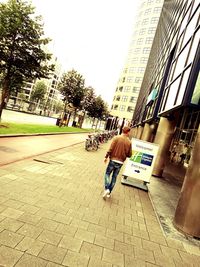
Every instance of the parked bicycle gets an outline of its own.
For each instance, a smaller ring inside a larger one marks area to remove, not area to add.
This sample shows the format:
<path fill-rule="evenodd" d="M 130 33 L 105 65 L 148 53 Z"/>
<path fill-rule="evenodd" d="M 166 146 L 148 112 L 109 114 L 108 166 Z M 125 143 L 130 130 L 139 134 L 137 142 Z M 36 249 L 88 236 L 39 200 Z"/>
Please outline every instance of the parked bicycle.
<path fill-rule="evenodd" d="M 96 140 L 96 136 L 91 134 L 89 134 L 88 137 L 85 142 L 85 149 L 88 151 L 93 150 L 97 151 L 98 149 L 98 141 Z"/>

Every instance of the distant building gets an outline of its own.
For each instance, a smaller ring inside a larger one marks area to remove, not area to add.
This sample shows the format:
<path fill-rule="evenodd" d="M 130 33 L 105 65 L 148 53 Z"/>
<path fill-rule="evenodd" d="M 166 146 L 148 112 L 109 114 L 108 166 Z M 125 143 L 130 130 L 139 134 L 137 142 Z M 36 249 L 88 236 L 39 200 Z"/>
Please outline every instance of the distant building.
<path fill-rule="evenodd" d="M 54 72 L 50 75 L 48 79 L 46 79 L 42 78 L 41 80 L 42 82 L 43 80 L 47 87 L 47 89 L 44 102 L 44 109 L 48 111 L 48 114 L 51 110 L 51 114 L 54 110 L 56 103 L 61 102 L 62 96 L 59 91 L 58 89 L 58 85 L 63 72 L 62 69 L 61 65 L 58 61 L 56 57 L 52 55 L 52 59 L 50 60 L 49 64 L 54 64 L 55 68 Z M 20 91 L 17 96 L 11 96 L 10 98 L 10 102 L 14 100 L 18 102 L 20 102 L 20 98 L 23 94 L 24 96 L 25 103 L 23 106 L 23 110 L 27 111 L 28 108 L 30 104 L 30 101 L 31 93 L 34 89 L 35 84 L 37 83 L 38 79 L 34 79 L 27 82 L 26 81 L 21 93 Z M 38 111 L 41 110 L 39 103 L 38 104 Z"/>
<path fill-rule="evenodd" d="M 135 25 L 135 30 L 133 33 L 127 58 L 123 69 L 118 82 L 114 96 L 111 108 L 111 115 L 116 116 L 130 120 L 132 119 L 132 115 L 134 111 L 144 74 L 155 33 L 157 25 L 160 15 L 163 3 L 163 0 L 142 0 L 141 5 L 138 11 L 137 19 Z"/>
<path fill-rule="evenodd" d="M 142 140 L 156 143 L 160 146 L 153 173 L 156 176 L 162 177 L 163 171 L 167 162 L 169 161 L 169 151 L 175 154 L 175 159 L 178 169 L 183 162 L 187 168 L 186 177 L 185 175 L 180 199 L 177 208 L 174 222 L 177 228 L 193 236 L 200 237 L 200 207 L 199 203 L 200 189 L 200 173 L 199 169 L 200 157 L 200 78 L 199 74 L 200 62 L 200 0 L 165 0 L 152 47 L 138 99 L 132 119 L 133 129 L 133 136 Z"/>

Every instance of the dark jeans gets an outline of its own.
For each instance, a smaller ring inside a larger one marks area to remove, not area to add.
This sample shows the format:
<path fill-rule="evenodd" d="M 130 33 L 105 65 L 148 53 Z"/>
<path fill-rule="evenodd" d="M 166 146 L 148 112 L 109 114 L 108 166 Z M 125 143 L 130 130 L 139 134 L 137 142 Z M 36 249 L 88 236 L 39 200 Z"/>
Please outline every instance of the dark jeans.
<path fill-rule="evenodd" d="M 105 189 L 109 189 L 110 193 L 112 191 L 115 185 L 117 176 L 118 175 L 120 170 L 122 166 L 122 164 L 115 162 L 111 160 L 110 161 L 107 167 L 104 179 L 105 179 Z M 112 178 L 110 181 L 110 176 L 112 172 Z"/>

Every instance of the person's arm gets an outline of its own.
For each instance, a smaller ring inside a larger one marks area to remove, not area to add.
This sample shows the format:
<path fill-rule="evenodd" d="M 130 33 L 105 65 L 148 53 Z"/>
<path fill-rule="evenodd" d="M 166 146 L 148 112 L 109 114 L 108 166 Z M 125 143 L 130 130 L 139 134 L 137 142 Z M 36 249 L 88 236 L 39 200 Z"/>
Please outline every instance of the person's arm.
<path fill-rule="evenodd" d="M 110 146 L 110 147 L 105 156 L 104 161 L 106 163 L 108 158 L 109 158 L 111 154 L 116 142 L 116 138 L 114 138 Z"/>
<path fill-rule="evenodd" d="M 130 144 L 128 156 L 126 157 L 131 157 L 132 155 L 132 144 Z"/>

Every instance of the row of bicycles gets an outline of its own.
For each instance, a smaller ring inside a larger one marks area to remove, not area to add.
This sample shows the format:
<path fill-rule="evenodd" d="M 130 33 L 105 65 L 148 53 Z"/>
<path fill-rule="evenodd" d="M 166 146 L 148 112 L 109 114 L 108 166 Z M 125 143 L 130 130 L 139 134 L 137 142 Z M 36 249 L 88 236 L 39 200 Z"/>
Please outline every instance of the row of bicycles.
<path fill-rule="evenodd" d="M 116 134 L 117 136 L 118 132 L 117 130 L 110 130 L 112 131 L 107 131 L 99 132 L 91 134 L 88 134 L 88 137 L 85 142 L 85 149 L 88 151 L 93 150 L 97 151 L 99 147 L 99 145 L 106 142 L 110 139 L 112 139 Z"/>

